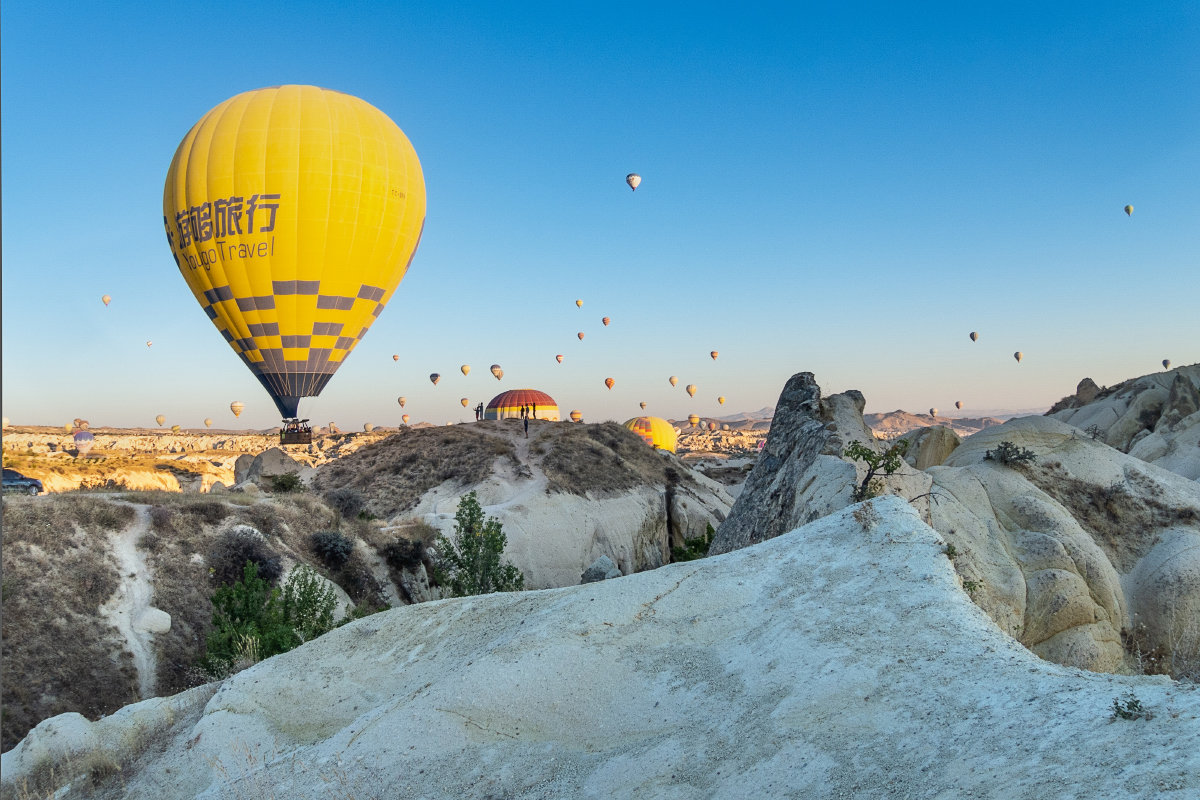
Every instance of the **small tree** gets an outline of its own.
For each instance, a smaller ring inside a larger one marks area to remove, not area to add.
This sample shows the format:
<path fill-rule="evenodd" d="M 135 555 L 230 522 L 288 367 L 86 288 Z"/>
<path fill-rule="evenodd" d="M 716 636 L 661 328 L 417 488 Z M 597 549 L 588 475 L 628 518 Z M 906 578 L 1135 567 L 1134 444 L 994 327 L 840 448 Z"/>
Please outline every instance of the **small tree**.
<path fill-rule="evenodd" d="M 202 668 L 215 677 L 223 677 L 237 670 L 239 661 L 253 662 L 291 649 L 298 644 L 295 630 L 286 623 L 280 601 L 280 592 L 258 575 L 258 565 L 248 559 L 244 564 L 242 579 L 217 589 L 212 598 L 214 630 L 208 635 Z"/>
<path fill-rule="evenodd" d="M 904 457 L 909 445 L 909 440 L 899 440 L 882 453 L 878 453 L 855 439 L 844 451 L 844 457 L 856 461 L 863 461 L 867 466 L 867 472 L 860 484 L 853 489 L 852 500 L 857 502 L 877 496 L 882 489 L 882 484 L 875 477 L 881 470 L 885 476 L 890 476 L 902 466 Z"/>
<path fill-rule="evenodd" d="M 435 576 L 439 584 L 449 588 L 452 595 L 457 597 L 486 594 L 501 591 L 519 591 L 524 589 L 524 576 L 513 563 L 501 560 L 507 541 L 501 524 L 495 517 L 486 519 L 473 490 L 460 500 L 455 519 L 455 537 L 453 542 L 444 535 L 438 537 Z"/>

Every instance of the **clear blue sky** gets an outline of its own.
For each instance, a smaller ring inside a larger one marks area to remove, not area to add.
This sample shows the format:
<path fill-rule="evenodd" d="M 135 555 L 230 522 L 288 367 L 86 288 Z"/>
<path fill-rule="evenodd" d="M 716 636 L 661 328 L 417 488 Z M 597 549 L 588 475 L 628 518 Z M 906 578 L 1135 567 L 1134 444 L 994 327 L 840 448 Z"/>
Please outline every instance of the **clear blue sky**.
<path fill-rule="evenodd" d="M 1045 408 L 1087 375 L 1103 384 L 1200 359 L 1200 6 L 1194 3 L 678 3 L 355 3 L 84 4 L 5 2 L 0 19 L 3 182 L 3 414 L 19 424 L 60 424 L 82 416 L 96 425 L 151 425 L 159 412 L 172 424 L 234 426 L 229 401 L 247 403 L 237 427 L 265 427 L 279 422 L 271 400 L 195 304 L 170 255 L 161 226 L 162 183 L 175 147 L 193 123 L 218 102 L 245 90 L 286 83 L 314 84 L 358 95 L 394 118 L 416 147 L 427 182 L 428 214 L 422 244 L 394 299 L 319 398 L 303 400 L 300 413 L 318 423 L 397 425 L 403 394 L 414 422 L 469 419 L 457 400 L 486 401 L 502 388 L 539 387 L 592 420 L 633 417 L 641 399 L 659 416 L 712 415 L 772 405 L 789 374 L 811 370 L 827 393 L 860 388 L 871 410 Z M 636 194 L 623 183 L 629 171 L 644 176 Z M 491 363 L 504 365 L 503 384 L 488 375 Z"/>

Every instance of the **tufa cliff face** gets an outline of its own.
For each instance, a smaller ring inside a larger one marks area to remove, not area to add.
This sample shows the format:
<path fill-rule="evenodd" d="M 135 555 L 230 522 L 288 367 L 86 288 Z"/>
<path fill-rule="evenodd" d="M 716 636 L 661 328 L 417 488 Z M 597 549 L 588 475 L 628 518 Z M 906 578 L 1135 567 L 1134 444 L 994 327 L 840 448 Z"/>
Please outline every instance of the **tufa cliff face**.
<path fill-rule="evenodd" d="M 1200 484 L 1125 454 L 1055 419 L 1028 416 L 986 430 L 956 444 L 953 433 L 915 437 L 909 464 L 883 482 L 887 491 L 907 498 L 954 549 L 956 567 L 976 603 L 1005 631 L 1047 660 L 1109 673 L 1134 667 L 1131 661 L 1152 652 L 1159 661 L 1151 668 L 1183 676 L 1200 666 L 1200 552 Z M 794 526 L 850 505 L 852 486 L 862 478 L 864 466 L 850 464 L 838 455 L 851 438 L 862 437 L 861 394 L 849 393 L 822 400 L 811 373 L 799 373 L 785 386 L 764 456 L 754 468 L 714 542 L 714 552 L 725 552 L 776 536 Z M 1035 455 L 1032 463 L 1007 465 L 987 456 L 1006 441 Z M 876 449 L 885 445 L 859 438 Z"/>

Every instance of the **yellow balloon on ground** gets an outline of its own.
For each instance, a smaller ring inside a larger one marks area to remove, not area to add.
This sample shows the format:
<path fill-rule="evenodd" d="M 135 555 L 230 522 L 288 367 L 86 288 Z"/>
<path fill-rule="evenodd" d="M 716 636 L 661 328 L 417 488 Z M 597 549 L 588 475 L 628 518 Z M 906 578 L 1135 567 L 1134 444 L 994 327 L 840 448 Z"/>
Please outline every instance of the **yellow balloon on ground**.
<path fill-rule="evenodd" d="M 317 396 L 385 307 L 406 272 L 420 238 L 425 218 L 425 186 L 417 155 L 402 131 L 382 111 L 351 95 L 311 86 L 289 85 L 244 92 L 212 108 L 183 138 L 168 169 L 163 198 L 164 225 L 173 256 L 191 291 L 218 330 L 272 397 L 284 417 L 296 418 L 300 397 Z"/>
<path fill-rule="evenodd" d="M 667 421 L 657 417 L 641 416 L 625 421 L 624 426 L 638 435 L 652 447 L 672 452 L 676 451 L 677 435 L 672 425 Z"/>

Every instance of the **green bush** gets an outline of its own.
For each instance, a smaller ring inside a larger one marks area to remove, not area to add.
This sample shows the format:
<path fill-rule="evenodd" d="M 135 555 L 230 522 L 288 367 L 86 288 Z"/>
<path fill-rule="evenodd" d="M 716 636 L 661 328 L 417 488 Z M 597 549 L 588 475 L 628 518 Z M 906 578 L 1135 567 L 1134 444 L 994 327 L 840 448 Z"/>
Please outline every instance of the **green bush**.
<path fill-rule="evenodd" d="M 353 550 L 353 542 L 337 531 L 321 531 L 313 534 L 311 540 L 313 549 L 325 564 L 332 569 L 340 569 L 348 560 Z"/>
<path fill-rule="evenodd" d="M 210 575 L 216 585 L 229 585 L 241 579 L 247 560 L 254 563 L 259 577 L 272 584 L 277 582 L 282 573 L 282 565 L 280 557 L 269 548 L 263 539 L 247 531 L 229 531 L 218 538 L 209 556 Z"/>
<path fill-rule="evenodd" d="M 303 486 L 298 474 L 295 472 L 289 472 L 284 474 L 271 476 L 267 477 L 271 491 L 281 493 L 288 493 L 302 490 Z"/>
<path fill-rule="evenodd" d="M 1023 463 L 1031 463 L 1036 461 L 1036 454 L 1027 448 L 1021 448 L 1009 441 L 1002 441 L 995 449 L 986 451 L 984 456 L 985 460 L 995 460 L 1006 466 L 1012 466 Z"/>
<path fill-rule="evenodd" d="M 402 538 L 387 544 L 384 548 L 384 556 L 388 564 L 395 569 L 413 571 L 422 563 L 426 550 L 424 543 L 419 540 Z"/>
<path fill-rule="evenodd" d="M 519 591 L 524 589 L 524 576 L 513 563 L 501 560 L 507 541 L 500 522 L 494 518 L 484 519 L 484 513 L 473 490 L 461 500 L 456 513 L 455 536 L 453 541 L 444 536 L 438 537 L 435 575 L 439 584 L 448 588 L 453 596 L 460 597 L 503 591 Z"/>
<path fill-rule="evenodd" d="M 844 457 L 856 461 L 863 461 L 867 466 L 867 472 L 860 484 L 853 489 L 852 502 L 858 502 L 878 496 L 882 490 L 882 482 L 875 477 L 881 470 L 885 476 L 890 476 L 902 466 L 904 457 L 909 445 L 909 440 L 899 440 L 882 453 L 878 453 L 855 439 L 844 451 Z"/>
<path fill-rule="evenodd" d="M 334 628 L 334 612 L 337 602 L 333 587 L 308 565 L 299 565 L 293 569 L 283 587 L 281 603 L 284 622 L 293 628 L 301 642 L 310 641 Z"/>
<path fill-rule="evenodd" d="M 672 547 L 672 562 L 679 562 L 695 560 L 706 557 L 712 541 L 715 535 L 715 529 L 708 523 L 705 533 L 700 536 L 692 538 L 685 538 L 683 546 Z"/>

